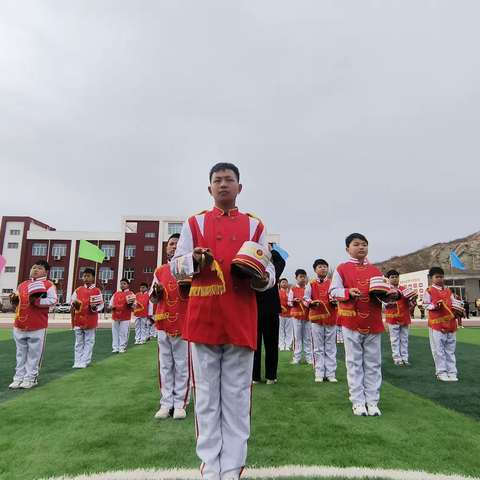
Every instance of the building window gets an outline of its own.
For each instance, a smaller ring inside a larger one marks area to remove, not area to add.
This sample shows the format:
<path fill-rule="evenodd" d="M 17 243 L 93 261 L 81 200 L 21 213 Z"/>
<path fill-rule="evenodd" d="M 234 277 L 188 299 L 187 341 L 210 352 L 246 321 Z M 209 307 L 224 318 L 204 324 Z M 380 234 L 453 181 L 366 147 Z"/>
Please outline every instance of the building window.
<path fill-rule="evenodd" d="M 56 290 L 58 301 L 59 304 L 64 303 L 63 296 L 63 290 L 58 290 L 58 289 Z"/>
<path fill-rule="evenodd" d="M 67 245 L 65 244 L 53 244 L 52 251 L 52 255 L 55 256 L 66 256 L 67 252 Z"/>
<path fill-rule="evenodd" d="M 144 251 L 155 251 L 155 246 L 151 245 L 145 245 L 144 247 Z"/>
<path fill-rule="evenodd" d="M 182 227 L 183 227 L 183 223 L 168 223 L 168 235 L 171 235 L 177 233 L 181 233 Z"/>
<path fill-rule="evenodd" d="M 20 235 L 20 230 L 10 230 L 10 235 Z"/>
<path fill-rule="evenodd" d="M 62 280 L 64 279 L 65 269 L 64 267 L 51 267 L 50 273 L 49 274 L 49 278 L 52 279 Z"/>
<path fill-rule="evenodd" d="M 125 267 L 124 270 L 124 278 L 128 279 L 130 281 L 134 280 L 134 267 Z"/>
<path fill-rule="evenodd" d="M 7 245 L 7 248 L 10 249 L 18 249 L 19 245 L 18 243 L 10 243 L 10 241 Z"/>
<path fill-rule="evenodd" d="M 110 301 L 113 295 L 113 292 L 109 290 L 105 290 L 103 293 L 104 302 L 107 306 Z"/>
<path fill-rule="evenodd" d="M 99 272 L 99 279 L 102 280 L 113 280 L 114 276 L 114 269 L 110 267 L 100 267 Z"/>
<path fill-rule="evenodd" d="M 155 236 L 155 232 L 146 232 L 145 234 L 145 238 L 155 238 L 156 234 Z"/>
<path fill-rule="evenodd" d="M 4 271 L 6 272 L 4 273 L 15 273 L 16 271 L 16 267 L 12 266 L 6 266 Z"/>
<path fill-rule="evenodd" d="M 114 257 L 115 255 L 115 245 L 102 245 L 101 248 L 102 252 L 104 253 L 106 257 Z"/>
<path fill-rule="evenodd" d="M 126 227 L 125 232 L 128 233 L 137 233 L 138 226 L 137 222 L 126 222 Z"/>
<path fill-rule="evenodd" d="M 5 288 L 6 289 L 2 289 L 2 293 L 4 294 L 8 294 L 13 293 L 13 289 Z"/>
<path fill-rule="evenodd" d="M 32 255 L 35 256 L 46 256 L 47 254 L 47 244 L 39 243 L 34 243 L 32 249 Z"/>
<path fill-rule="evenodd" d="M 143 269 L 143 273 L 152 273 L 154 272 L 154 268 L 152 267 L 144 267 Z"/>
<path fill-rule="evenodd" d="M 127 245 L 125 248 L 125 257 L 135 257 L 136 251 L 136 246 L 134 245 Z"/>

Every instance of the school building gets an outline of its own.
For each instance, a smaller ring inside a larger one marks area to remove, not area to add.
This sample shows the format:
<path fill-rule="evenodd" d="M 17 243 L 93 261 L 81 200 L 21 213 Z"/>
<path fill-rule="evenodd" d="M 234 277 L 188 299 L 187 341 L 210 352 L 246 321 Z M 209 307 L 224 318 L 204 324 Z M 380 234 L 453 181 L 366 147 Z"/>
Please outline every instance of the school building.
<path fill-rule="evenodd" d="M 21 216 L 4 216 L 1 221 L 0 236 L 0 254 L 8 261 L 0 277 L 0 299 L 2 304 L 8 304 L 8 295 L 16 290 L 18 284 L 28 279 L 31 265 L 36 261 L 42 259 L 48 261 L 51 267 L 49 278 L 56 285 L 59 303 L 68 303 L 75 289 L 82 285 L 82 277 L 85 267 L 97 268 L 97 285 L 102 290 L 106 303 L 119 288 L 120 278 L 125 277 L 130 280 L 132 291 L 137 292 L 142 282 L 152 283 L 155 268 L 167 261 L 165 250 L 168 238 L 174 233 L 180 233 L 186 217 L 122 216 L 121 229 L 115 232 L 60 231 L 33 218 Z M 105 253 L 104 263 L 99 264 L 77 257 L 81 238 L 96 245 Z M 279 235 L 268 235 L 269 241 L 279 243 Z"/>

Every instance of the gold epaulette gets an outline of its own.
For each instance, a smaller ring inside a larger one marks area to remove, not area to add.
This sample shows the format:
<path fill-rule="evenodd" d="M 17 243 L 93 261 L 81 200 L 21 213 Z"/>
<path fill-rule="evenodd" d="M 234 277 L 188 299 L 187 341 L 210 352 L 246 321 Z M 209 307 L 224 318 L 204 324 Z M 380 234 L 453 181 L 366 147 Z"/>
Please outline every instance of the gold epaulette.
<path fill-rule="evenodd" d="M 262 223 L 261 219 L 250 213 L 246 213 L 246 215 L 257 220 L 261 223 L 263 224 L 263 221 Z"/>
<path fill-rule="evenodd" d="M 316 280 L 313 280 L 309 281 L 310 284 L 312 284 L 316 283 Z"/>
<path fill-rule="evenodd" d="M 49 282 L 55 289 L 56 291 L 57 289 L 57 288 L 54 283 L 49 280 L 46 281 Z"/>
<path fill-rule="evenodd" d="M 210 211 L 208 210 L 204 210 L 194 215 L 194 217 L 204 214 Z"/>

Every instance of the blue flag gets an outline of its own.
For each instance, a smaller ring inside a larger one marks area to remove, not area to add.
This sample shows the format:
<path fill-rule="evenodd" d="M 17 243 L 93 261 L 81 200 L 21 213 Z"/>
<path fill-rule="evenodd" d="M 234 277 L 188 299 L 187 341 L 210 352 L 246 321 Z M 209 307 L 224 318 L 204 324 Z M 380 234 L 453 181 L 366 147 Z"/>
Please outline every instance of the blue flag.
<path fill-rule="evenodd" d="M 282 258 L 286 261 L 289 256 L 288 253 L 278 246 L 278 245 L 274 243 L 272 248 L 279 253 Z"/>
<path fill-rule="evenodd" d="M 452 267 L 464 270 L 466 270 L 466 269 L 465 265 L 461 262 L 458 256 L 458 255 L 451 251 L 450 250 L 451 263 Z"/>

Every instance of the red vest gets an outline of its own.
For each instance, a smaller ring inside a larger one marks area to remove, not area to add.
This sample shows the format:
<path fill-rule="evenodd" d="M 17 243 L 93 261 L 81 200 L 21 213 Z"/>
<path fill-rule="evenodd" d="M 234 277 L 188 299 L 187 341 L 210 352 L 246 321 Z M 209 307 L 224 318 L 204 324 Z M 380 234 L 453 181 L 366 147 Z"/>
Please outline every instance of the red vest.
<path fill-rule="evenodd" d="M 312 301 L 321 301 L 320 305 L 316 308 L 309 307 L 309 320 L 315 323 L 322 324 L 328 326 L 335 325 L 337 316 L 335 308 L 329 301 L 329 289 L 332 282 L 328 279 L 322 282 L 315 280 L 310 281 L 311 289 L 311 295 Z"/>
<path fill-rule="evenodd" d="M 80 304 L 79 308 L 75 310 L 74 322 L 74 326 L 83 329 L 97 328 L 98 323 L 98 311 L 92 312 L 90 308 L 90 295 L 101 295 L 101 291 L 96 287 L 89 289 L 84 286 L 80 286 L 75 292 L 77 295 L 77 300 Z"/>
<path fill-rule="evenodd" d="M 127 303 L 125 298 L 133 293 L 129 290 L 125 291 L 119 291 L 114 294 L 113 299 L 113 305 L 115 309 L 112 313 L 112 320 L 119 321 L 130 321 L 132 314 L 132 309 Z"/>
<path fill-rule="evenodd" d="M 371 265 L 363 265 L 347 262 L 338 266 L 337 271 L 343 280 L 344 289 L 347 289 L 346 295 L 348 295 L 348 290 L 352 288 L 357 288 L 364 294 L 357 301 L 350 298 L 346 301 L 338 301 L 338 314 L 339 324 L 347 328 L 358 331 L 363 334 L 372 333 L 379 333 L 385 331 L 382 318 L 382 304 L 375 296 L 369 297 L 369 290 L 370 278 L 376 276 L 383 276 L 378 268 Z"/>
<path fill-rule="evenodd" d="M 299 287 L 296 285 L 291 287 L 293 294 L 294 299 L 299 298 L 303 301 L 299 303 L 293 303 L 293 307 L 291 307 L 291 316 L 296 319 L 304 321 L 308 320 L 308 316 L 307 307 L 303 303 L 304 294 L 305 290 L 305 287 Z"/>
<path fill-rule="evenodd" d="M 186 322 L 183 338 L 191 342 L 215 345 L 232 344 L 238 346 L 246 346 L 256 350 L 257 344 L 257 308 L 255 292 L 251 287 L 249 279 L 240 279 L 230 274 L 231 262 L 245 241 L 258 242 L 264 230 L 263 224 L 250 216 L 241 213 L 235 208 L 226 214 L 216 206 L 212 211 L 190 218 L 189 223 L 195 247 L 210 248 L 223 275 L 223 282 L 219 272 L 209 266 L 201 269 L 200 273 L 193 276 Z M 199 225 L 203 218 L 203 234 Z"/>
<path fill-rule="evenodd" d="M 399 300 L 395 302 L 391 302 L 393 306 L 386 307 L 385 311 L 386 323 L 403 326 L 412 324 L 411 323 L 410 308 L 408 300 L 403 297 L 403 295 Z M 401 292 L 407 288 L 403 286 L 400 286 L 396 289 Z"/>
<path fill-rule="evenodd" d="M 433 329 L 444 333 L 455 332 L 457 331 L 457 326 L 454 315 L 452 311 L 452 292 L 447 288 L 440 290 L 431 286 L 427 290 L 431 297 L 431 301 L 435 306 L 439 301 L 443 301 L 442 307 L 436 310 L 427 310 L 428 314 L 428 326 Z"/>
<path fill-rule="evenodd" d="M 291 315 L 291 307 L 288 306 L 288 296 L 289 290 L 285 291 L 281 289 L 279 291 L 279 295 L 280 299 L 282 312 L 280 314 L 281 317 L 290 317 Z"/>
<path fill-rule="evenodd" d="M 189 295 L 188 290 L 178 285 L 178 281 L 171 275 L 170 266 L 168 263 L 155 270 L 155 276 L 160 284 L 164 287 L 160 301 L 156 306 L 155 315 L 155 326 L 157 330 L 161 330 L 166 332 L 170 335 L 183 335 L 189 299 Z"/>
<path fill-rule="evenodd" d="M 33 280 L 28 280 L 19 285 L 18 289 L 19 303 L 17 307 L 14 319 L 14 327 L 24 331 L 29 331 L 42 329 L 46 329 L 48 326 L 48 319 L 49 307 L 41 307 L 34 305 L 30 305 L 29 300 L 28 286 Z M 47 290 L 51 288 L 54 284 L 47 280 L 43 280 L 44 285 Z"/>
<path fill-rule="evenodd" d="M 149 303 L 150 297 L 148 291 L 147 292 L 142 294 L 140 292 L 136 294 L 136 306 L 134 310 L 134 313 L 135 317 L 140 318 L 144 318 L 148 317 Z"/>

